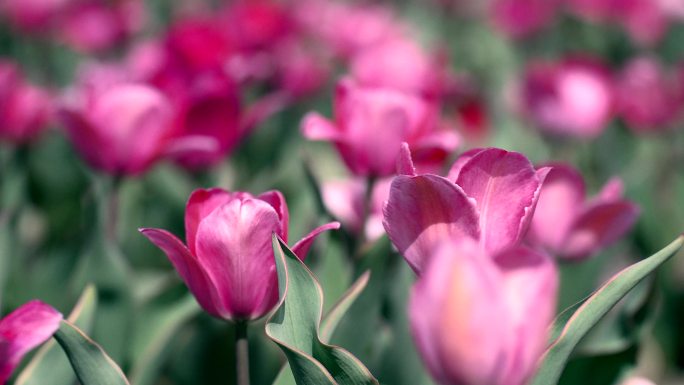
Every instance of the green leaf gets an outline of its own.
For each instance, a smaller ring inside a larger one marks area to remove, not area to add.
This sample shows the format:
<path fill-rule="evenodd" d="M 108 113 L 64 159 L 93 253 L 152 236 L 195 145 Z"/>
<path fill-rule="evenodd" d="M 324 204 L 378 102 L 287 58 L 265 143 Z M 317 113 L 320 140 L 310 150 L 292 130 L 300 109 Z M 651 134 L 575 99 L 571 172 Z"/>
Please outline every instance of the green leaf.
<path fill-rule="evenodd" d="M 370 271 L 361 275 L 354 284 L 345 292 L 337 303 L 333 307 L 324 319 L 321 326 L 320 339 L 324 342 L 329 342 L 337 326 L 348 310 L 367 285 L 370 277 Z M 285 363 L 272 385 L 294 385 L 295 381 L 290 368 L 289 363 Z"/>
<path fill-rule="evenodd" d="M 322 313 L 323 297 L 321 288 L 311 272 L 282 241 L 274 235 L 273 245 L 279 282 L 280 302 L 278 307 L 266 324 L 266 334 L 283 350 L 290 364 L 297 385 L 354 385 L 379 384 L 364 365 L 349 352 L 339 347 L 322 343 L 319 334 L 319 325 Z"/>
<path fill-rule="evenodd" d="M 14 385 L 42 385 L 46 384 L 57 385 L 72 385 L 76 380 L 76 376 L 55 340 L 51 340 L 40 348 L 26 367 L 19 375 Z M 94 285 L 88 285 L 84 290 L 74 308 L 68 317 L 68 321 L 74 324 L 85 332 L 90 332 L 92 326 L 97 305 L 97 294 Z"/>
<path fill-rule="evenodd" d="M 684 242 L 684 236 L 681 236 L 657 253 L 623 270 L 608 281 L 595 293 L 584 302 L 567 322 L 559 336 L 548 349 L 542 360 L 541 367 L 530 385 L 548 385 L 557 384 L 560 377 L 572 352 L 585 335 L 629 292 L 640 282 L 656 269 L 671 258 L 681 247 Z"/>
<path fill-rule="evenodd" d="M 146 310 L 137 327 L 133 343 L 135 347 L 134 352 L 134 364 L 130 373 L 131 382 L 136 385 L 146 385 L 153 384 L 157 377 L 168 354 L 168 347 L 180 328 L 190 319 L 200 313 L 200 309 L 192 295 L 188 294 L 179 301 L 168 306 L 156 306 Z"/>
<path fill-rule="evenodd" d="M 76 326 L 67 321 L 62 321 L 61 326 L 54 336 L 67 355 L 76 374 L 80 382 L 84 385 L 130 385 L 124 374 L 118 366 L 104 351 L 99 345 L 92 340 Z"/>

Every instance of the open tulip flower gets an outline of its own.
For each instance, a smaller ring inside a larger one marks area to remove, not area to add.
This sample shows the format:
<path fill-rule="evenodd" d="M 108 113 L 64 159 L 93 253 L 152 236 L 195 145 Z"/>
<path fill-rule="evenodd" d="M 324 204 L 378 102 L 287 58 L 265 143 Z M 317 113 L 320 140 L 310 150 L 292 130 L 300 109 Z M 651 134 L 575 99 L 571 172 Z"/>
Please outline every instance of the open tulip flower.
<path fill-rule="evenodd" d="M 553 165 L 543 186 L 529 233 L 530 242 L 539 245 L 561 258 L 572 260 L 584 259 L 618 240 L 634 225 L 639 213 L 639 208 L 634 204 L 622 198 L 622 182 L 616 178 L 608 182 L 597 196 L 590 200 L 586 200 L 584 180 L 578 171 L 567 165 Z"/>
<path fill-rule="evenodd" d="M 5 384 L 26 353 L 43 343 L 56 332 L 62 319 L 62 315 L 51 307 L 39 301 L 30 301 L 0 320 L 0 385 Z"/>
<path fill-rule="evenodd" d="M 163 250 L 201 306 L 211 315 L 227 320 L 246 321 L 257 319 L 268 313 L 278 302 L 278 283 L 272 246 L 272 233 L 276 234 L 286 242 L 288 238 L 288 209 L 283 195 L 277 191 L 270 191 L 257 196 L 244 192 L 230 192 L 216 188 L 206 190 L 200 189 L 193 192 L 188 201 L 185 214 L 186 246 L 176 237 L 165 230 L 148 228 L 140 230 L 150 241 Z M 321 232 L 339 227 L 339 223 L 334 222 L 318 227 L 294 245 L 292 249 L 301 260 L 305 257 L 312 243 Z"/>
<path fill-rule="evenodd" d="M 534 373 L 548 338 L 548 329 L 554 317 L 558 280 L 558 273 L 551 259 L 545 255 L 522 246 L 516 246 L 494 255 L 488 254 L 474 241 L 465 238 L 456 242 L 448 241 L 437 246 L 423 274 L 413 289 L 409 304 L 410 325 L 417 347 L 430 373 L 440 385 L 524 385 Z"/>
<path fill-rule="evenodd" d="M 470 150 L 457 159 L 447 177 L 430 174 L 416 174 L 410 156 L 408 145 L 404 144 L 398 161 L 399 175 L 393 179 L 388 200 L 384 208 L 384 226 L 391 240 L 415 272 L 421 273 L 436 244 L 448 239 L 456 240 L 466 238 L 477 240 L 486 252 L 494 254 L 520 241 L 526 232 L 533 214 L 544 178 L 549 168 L 536 169 L 523 154 L 494 148 Z"/>
<path fill-rule="evenodd" d="M 435 104 L 420 96 L 388 88 L 363 87 L 350 78 L 345 78 L 337 84 L 334 103 L 334 121 L 329 120 L 316 113 L 307 114 L 302 123 L 302 130 L 305 137 L 311 140 L 326 140 L 334 143 L 348 168 L 357 176 L 387 176 L 394 173 L 396 161 L 402 142 L 408 142 L 415 152 L 417 162 L 433 165 L 440 165 L 459 143 L 459 136 L 453 131 L 439 129 L 438 110 Z"/>

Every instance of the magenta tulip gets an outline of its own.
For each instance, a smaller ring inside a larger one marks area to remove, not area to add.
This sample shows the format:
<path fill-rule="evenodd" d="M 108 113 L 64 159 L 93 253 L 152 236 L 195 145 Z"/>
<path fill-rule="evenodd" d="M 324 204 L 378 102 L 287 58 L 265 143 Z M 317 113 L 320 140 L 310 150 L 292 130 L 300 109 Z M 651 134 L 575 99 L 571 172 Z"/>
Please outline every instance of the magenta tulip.
<path fill-rule="evenodd" d="M 614 108 L 614 95 L 610 72 L 599 63 L 588 60 L 566 60 L 561 62 L 542 62 L 534 63 L 527 68 L 520 90 L 521 111 L 538 127 L 550 134 L 582 138 L 593 138 L 601 134 L 613 116 Z"/>
<path fill-rule="evenodd" d="M 347 77 L 338 83 L 334 103 L 334 121 L 329 120 L 316 113 L 309 113 L 302 122 L 302 132 L 309 140 L 326 140 L 334 143 L 347 166 L 357 176 L 387 176 L 394 173 L 396 161 L 402 142 L 408 141 L 414 150 L 417 161 L 424 165 L 440 165 L 460 142 L 456 132 L 439 128 L 437 105 L 416 95 L 386 88 L 362 87 Z"/>
<path fill-rule="evenodd" d="M 48 92 L 27 82 L 20 70 L 14 63 L 0 60 L 0 140 L 5 140 L 17 144 L 25 143 L 39 135 L 47 126 L 53 115 L 52 101 Z"/>
<path fill-rule="evenodd" d="M 185 220 L 187 247 L 174 235 L 164 230 L 147 228 L 140 230 L 150 241 L 163 250 L 201 306 L 212 316 L 228 320 L 253 320 L 262 317 L 274 307 L 278 300 L 278 283 L 272 246 L 272 234 L 276 234 L 286 242 L 288 238 L 288 209 L 284 198 L 280 192 L 270 191 L 255 197 L 245 192 L 229 192 L 218 188 L 206 190 L 202 189 L 194 191 L 187 202 Z M 339 228 L 339 223 L 333 222 L 317 228 L 294 245 L 292 249 L 301 260 L 305 257 L 312 243 L 322 231 Z"/>
<path fill-rule="evenodd" d="M 39 301 L 30 301 L 0 320 L 0 385 L 5 384 L 26 353 L 48 340 L 57 330 L 62 319 L 62 315 L 51 307 Z"/>
<path fill-rule="evenodd" d="M 524 385 L 534 373 L 547 341 L 549 328 L 554 317 L 558 282 L 558 272 L 549 257 L 527 248 L 518 246 L 494 255 L 488 254 L 475 242 L 466 238 L 456 242 L 446 242 L 437 246 L 423 274 L 413 289 L 409 304 L 410 326 L 419 352 L 433 378 L 441 385 Z"/>
<path fill-rule="evenodd" d="M 541 246 L 561 258 L 575 260 L 586 258 L 616 241 L 632 228 L 638 216 L 639 210 L 636 205 L 622 198 L 622 184 L 617 178 L 609 182 L 595 198 L 586 201 L 584 180 L 579 172 L 567 165 L 554 165 L 548 175 L 541 191 L 535 214 L 532 220 L 529 237 L 532 242 Z"/>
<path fill-rule="evenodd" d="M 73 0 L 0 0 L 0 15 L 7 19 L 12 25 L 22 30 L 22 32 L 41 33 L 49 30 L 68 4 L 73 2 Z"/>
<path fill-rule="evenodd" d="M 424 268 L 436 244 L 448 239 L 455 240 L 466 238 L 477 240 L 487 253 L 495 254 L 519 242 L 525 235 L 534 211 L 542 184 L 548 168 L 536 170 L 522 154 L 494 148 L 472 150 L 465 153 L 454 164 L 447 178 L 431 174 L 416 175 L 410 157 L 408 146 L 404 144 L 399 161 L 399 175 L 393 179 L 388 200 L 384 208 L 384 226 L 390 239 L 414 270 L 420 274 Z"/>
<path fill-rule="evenodd" d="M 92 167 L 105 172 L 118 175 L 137 175 L 147 170 L 166 150 L 173 131 L 173 111 L 169 102 L 163 94 L 151 87 L 142 84 L 124 83 L 103 87 L 99 89 L 83 90 L 80 100 L 62 109 L 60 115 L 72 142 L 76 148 Z"/>

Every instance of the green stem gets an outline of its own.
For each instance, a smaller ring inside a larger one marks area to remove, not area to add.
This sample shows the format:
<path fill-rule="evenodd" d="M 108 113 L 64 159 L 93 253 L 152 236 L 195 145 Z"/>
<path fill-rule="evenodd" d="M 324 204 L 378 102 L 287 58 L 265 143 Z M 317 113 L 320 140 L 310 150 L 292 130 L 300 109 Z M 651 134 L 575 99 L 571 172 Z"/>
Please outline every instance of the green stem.
<path fill-rule="evenodd" d="M 249 368 L 249 353 L 247 329 L 248 323 L 245 321 L 237 321 L 235 330 L 236 334 L 235 341 L 236 356 L 237 376 L 237 385 L 250 385 Z"/>
<path fill-rule="evenodd" d="M 366 233 L 367 223 L 372 210 L 372 197 L 375 184 L 378 178 L 372 175 L 366 179 L 365 193 L 363 203 L 363 207 L 361 220 L 361 224 L 357 241 L 357 251 L 356 253 L 357 257 L 360 257 L 364 249 L 366 241 Z"/>

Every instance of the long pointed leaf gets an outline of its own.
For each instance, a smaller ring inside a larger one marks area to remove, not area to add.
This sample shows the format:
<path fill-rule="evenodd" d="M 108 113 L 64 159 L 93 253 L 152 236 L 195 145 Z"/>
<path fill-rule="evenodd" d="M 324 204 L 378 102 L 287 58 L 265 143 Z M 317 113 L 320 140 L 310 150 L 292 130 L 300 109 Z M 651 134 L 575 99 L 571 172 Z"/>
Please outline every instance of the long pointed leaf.
<path fill-rule="evenodd" d="M 279 282 L 280 302 L 278 308 L 266 324 L 266 333 L 285 353 L 292 369 L 297 385 L 378 385 L 377 381 L 363 364 L 347 351 L 339 347 L 322 343 L 319 334 L 319 325 L 322 313 L 323 299 L 321 288 L 311 272 L 284 243 L 274 236 L 273 245 Z"/>
<path fill-rule="evenodd" d="M 54 336 L 67 355 L 80 382 L 84 385 L 130 385 L 124 374 L 118 366 L 104 351 L 98 344 L 93 341 L 74 325 L 66 321 L 62 321 L 61 326 Z"/>
<path fill-rule="evenodd" d="M 583 304 L 566 323 L 560 335 L 549 348 L 543 358 L 538 372 L 530 385 L 552 385 L 557 383 L 573 350 L 584 336 L 633 288 L 656 269 L 671 258 L 682 246 L 684 242 L 684 236 L 681 236 L 657 253 L 623 270 L 612 278 L 590 297 Z"/>

